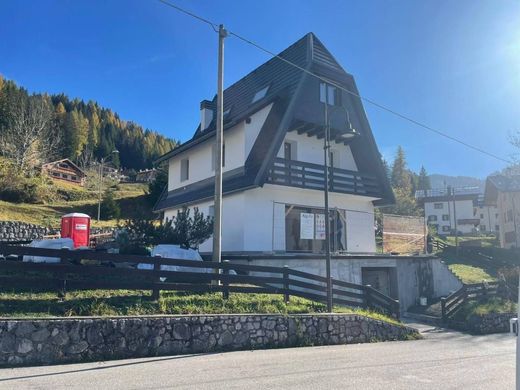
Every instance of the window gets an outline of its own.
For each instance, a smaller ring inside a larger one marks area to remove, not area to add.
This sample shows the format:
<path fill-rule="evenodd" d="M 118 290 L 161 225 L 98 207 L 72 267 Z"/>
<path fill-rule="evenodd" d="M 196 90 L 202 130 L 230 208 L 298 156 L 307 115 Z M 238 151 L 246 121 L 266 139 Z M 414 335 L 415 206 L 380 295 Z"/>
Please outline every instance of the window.
<path fill-rule="evenodd" d="M 497 219 L 499 218 L 499 214 L 497 212 L 495 215 L 496 220 Z"/>
<path fill-rule="evenodd" d="M 508 210 L 507 213 L 507 219 L 506 217 L 507 222 L 509 222 L 513 220 L 513 214 L 512 210 Z"/>
<path fill-rule="evenodd" d="M 181 182 L 189 179 L 189 159 L 184 159 L 182 160 L 181 161 L 181 165 L 180 170 L 181 168 L 180 178 Z"/>
<path fill-rule="evenodd" d="M 450 230 L 450 226 L 443 226 L 442 229 L 443 232 L 449 232 Z"/>
<path fill-rule="evenodd" d="M 495 225 L 495 231 L 498 232 L 499 232 L 500 228 L 499 229 L 499 225 Z"/>
<path fill-rule="evenodd" d="M 60 173 L 56 172 L 52 172 L 52 176 L 57 177 L 61 176 L 60 175 Z"/>
<path fill-rule="evenodd" d="M 208 216 L 212 218 L 214 218 L 215 214 L 215 209 L 214 205 L 210 205 L 208 209 Z"/>
<path fill-rule="evenodd" d="M 486 225 L 480 225 L 480 228 L 481 232 L 486 232 Z"/>
<path fill-rule="evenodd" d="M 215 171 L 216 149 L 216 145 L 213 145 L 212 147 L 211 166 L 212 171 Z M 225 151 L 226 151 L 225 147 L 225 143 L 223 144 L 222 155 L 222 166 L 225 167 L 226 158 L 226 154 Z"/>
<path fill-rule="evenodd" d="M 326 83 L 320 83 L 320 102 L 325 103 L 332 105 L 341 106 L 341 92 L 335 87 Z"/>
<path fill-rule="evenodd" d="M 443 209 L 444 204 L 442 203 L 434 203 L 434 209 Z"/>
<path fill-rule="evenodd" d="M 77 181 L 78 180 L 77 176 L 73 176 L 75 175 L 71 176 L 71 180 Z"/>
<path fill-rule="evenodd" d="M 449 221 L 450 219 L 449 215 L 445 215 L 447 214 L 443 215 L 442 216 L 442 220 L 445 221 Z"/>
<path fill-rule="evenodd" d="M 484 214 L 481 213 L 480 215 L 480 219 L 484 219 Z"/>
<path fill-rule="evenodd" d="M 437 221 L 437 216 L 435 215 L 430 215 L 429 217 L 428 215 L 428 220 L 429 222 L 436 221 Z"/>
<path fill-rule="evenodd" d="M 306 207 L 287 205 L 285 207 L 285 229 L 286 251 L 290 252 L 299 251 L 312 252 L 316 253 L 325 251 L 325 215 L 323 210 L 310 207 Z M 330 215 L 330 235 L 331 249 L 334 251 L 342 251 L 346 249 L 346 225 L 344 210 L 331 210 Z"/>
<path fill-rule="evenodd" d="M 254 103 L 265 97 L 268 91 L 269 87 L 270 86 L 267 86 L 257 92 L 256 93 L 253 98 L 252 101 L 252 103 Z"/>
<path fill-rule="evenodd" d="M 68 179 L 68 175 L 63 173 L 61 174 L 62 178 L 67 179 Z"/>

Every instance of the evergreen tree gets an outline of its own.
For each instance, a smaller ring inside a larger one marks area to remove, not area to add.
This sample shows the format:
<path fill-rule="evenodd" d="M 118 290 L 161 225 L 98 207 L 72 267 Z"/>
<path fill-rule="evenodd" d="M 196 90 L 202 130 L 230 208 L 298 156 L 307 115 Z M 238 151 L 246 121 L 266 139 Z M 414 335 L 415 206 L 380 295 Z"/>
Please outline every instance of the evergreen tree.
<path fill-rule="evenodd" d="M 107 190 L 105 193 L 100 207 L 101 217 L 104 220 L 119 219 L 121 212 L 119 205 L 115 200 L 113 194 L 112 190 Z"/>
<path fill-rule="evenodd" d="M 399 145 L 397 152 L 392 168 L 391 177 L 391 183 L 393 187 L 402 189 L 411 192 L 411 178 L 407 166 L 405 155 L 403 148 Z"/>
<path fill-rule="evenodd" d="M 431 186 L 430 179 L 424 166 L 422 166 L 419 174 L 418 181 L 418 190 L 426 191 L 431 189 Z"/>

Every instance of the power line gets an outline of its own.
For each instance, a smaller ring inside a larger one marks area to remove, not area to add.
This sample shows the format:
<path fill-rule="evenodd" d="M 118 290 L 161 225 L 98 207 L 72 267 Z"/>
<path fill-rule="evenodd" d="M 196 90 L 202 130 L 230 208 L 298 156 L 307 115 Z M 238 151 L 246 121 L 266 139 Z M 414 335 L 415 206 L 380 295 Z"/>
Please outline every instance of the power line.
<path fill-rule="evenodd" d="M 244 37 L 232 31 L 227 30 L 229 34 L 269 55 L 282 61 L 296 68 L 305 73 L 337 88 L 357 98 L 408 122 L 466 147 L 495 159 L 510 164 L 514 162 L 466 142 L 445 132 L 423 123 L 408 116 L 400 113 L 386 106 L 371 99 L 349 90 L 331 80 L 316 74 L 309 70 L 292 62 L 269 50 L 251 40 Z M 157 0 L 162 3 L 171 7 L 183 13 L 210 25 L 218 33 L 218 25 L 189 11 L 175 5 L 165 0 Z"/>
<path fill-rule="evenodd" d="M 192 17 L 207 24 L 211 26 L 215 32 L 218 32 L 218 24 L 211 21 L 193 13 L 174 4 L 165 0 L 157 0 L 163 4 L 175 9 L 180 12 Z"/>

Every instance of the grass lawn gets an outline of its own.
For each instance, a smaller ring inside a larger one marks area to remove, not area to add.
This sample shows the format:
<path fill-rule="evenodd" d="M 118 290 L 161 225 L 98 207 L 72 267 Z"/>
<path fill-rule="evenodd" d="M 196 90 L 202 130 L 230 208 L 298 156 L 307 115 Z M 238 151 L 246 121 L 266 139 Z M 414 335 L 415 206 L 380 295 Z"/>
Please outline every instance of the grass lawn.
<path fill-rule="evenodd" d="M 0 201 L 0 220 L 19 221 L 45 226 L 59 227 L 61 215 L 71 212 L 82 212 L 88 214 L 92 217 L 92 226 L 97 227 L 112 227 L 117 225 L 117 220 L 100 221 L 99 224 L 95 219 L 97 212 L 97 193 L 66 183 L 56 181 L 56 186 L 61 190 L 65 191 L 77 200 L 63 201 L 65 200 L 58 201 L 51 204 L 27 204 L 23 203 L 19 204 Z M 146 196 L 147 185 L 140 183 L 127 183 L 120 184 L 118 189 L 114 193 L 114 197 L 119 204 L 121 209 L 121 219 L 138 218 L 150 214 L 153 205 L 149 205 Z"/>
<path fill-rule="evenodd" d="M 12 292 L 4 290 L 0 294 L 0 316 L 2 317 L 99 316 L 176 314 L 274 313 L 279 314 L 326 313 L 326 305 L 297 297 L 291 297 L 289 303 L 285 304 L 281 295 L 231 293 L 228 300 L 224 300 L 221 293 L 209 293 L 197 294 L 177 292 L 162 292 L 159 301 L 151 301 L 149 291 L 112 290 L 74 291 L 68 292 L 65 299 L 60 299 L 55 292 Z M 397 324 L 396 320 L 380 313 L 366 310 L 343 307 L 335 307 L 334 311 L 338 313 L 354 313 Z"/>
<path fill-rule="evenodd" d="M 457 263 L 449 265 L 450 270 L 461 279 L 463 283 L 467 284 L 480 283 L 485 280 L 488 281 L 492 281 L 496 279 L 488 273 L 482 268 L 465 264 L 458 264 Z"/>
<path fill-rule="evenodd" d="M 464 304 L 464 305 L 455 315 L 455 320 L 461 321 L 465 321 L 471 317 L 475 315 L 479 316 L 494 313 L 506 313 L 517 312 L 517 305 L 515 302 L 497 297 L 493 297 L 483 301 L 470 301 Z"/>

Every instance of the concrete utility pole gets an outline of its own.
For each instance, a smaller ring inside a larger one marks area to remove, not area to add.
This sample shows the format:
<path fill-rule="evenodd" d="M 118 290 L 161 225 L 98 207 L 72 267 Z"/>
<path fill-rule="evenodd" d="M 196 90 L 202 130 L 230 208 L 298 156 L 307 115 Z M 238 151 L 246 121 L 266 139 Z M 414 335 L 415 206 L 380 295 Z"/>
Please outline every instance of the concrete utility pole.
<path fill-rule="evenodd" d="M 325 109 L 324 114 L 325 120 L 324 152 L 324 191 L 325 223 L 326 269 L 327 289 L 327 311 L 332 314 L 333 308 L 332 283 L 331 278 L 331 263 L 330 240 L 330 225 L 329 202 L 329 164 L 328 164 L 330 149 L 328 107 L 328 94 L 326 88 L 325 97 L 325 101 L 324 105 Z"/>
<path fill-rule="evenodd" d="M 221 262 L 221 239 L 222 217 L 222 180 L 223 124 L 223 87 L 224 51 L 224 40 L 228 34 L 221 23 L 218 33 L 219 38 L 218 55 L 218 74 L 217 97 L 216 145 L 215 162 L 215 187 L 214 210 L 213 252 L 212 258 L 214 262 Z"/>

